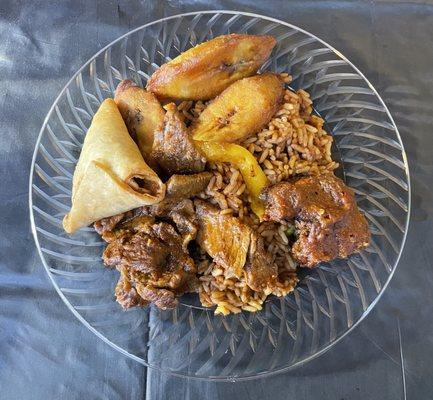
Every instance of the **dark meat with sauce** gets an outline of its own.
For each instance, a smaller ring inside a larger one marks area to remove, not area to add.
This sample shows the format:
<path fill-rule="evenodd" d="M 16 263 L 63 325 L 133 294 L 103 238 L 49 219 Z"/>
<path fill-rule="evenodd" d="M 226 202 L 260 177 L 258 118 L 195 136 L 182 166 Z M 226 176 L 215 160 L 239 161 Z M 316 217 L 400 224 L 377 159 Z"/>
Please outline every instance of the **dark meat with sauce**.
<path fill-rule="evenodd" d="M 194 210 L 192 200 L 186 199 L 178 203 L 169 211 L 168 215 L 172 220 L 176 226 L 177 230 L 182 237 L 182 247 L 186 253 L 188 251 L 188 246 L 190 242 L 196 238 L 198 227 L 198 223 L 196 215 Z"/>
<path fill-rule="evenodd" d="M 122 213 L 110 217 L 104 218 L 94 223 L 94 228 L 99 235 L 102 235 L 113 230 L 116 226 L 124 217 L 124 213 Z"/>
<path fill-rule="evenodd" d="M 329 173 L 316 176 L 305 177 L 289 182 L 282 182 L 268 188 L 263 194 L 266 204 L 264 219 L 273 221 L 290 220 L 295 219 L 298 237 L 292 248 L 293 255 L 300 264 L 307 267 L 312 267 L 321 262 L 329 261 L 335 258 L 344 258 L 357 251 L 369 245 L 370 237 L 366 220 L 357 208 L 353 191 L 345 185 L 343 181 Z"/>
<path fill-rule="evenodd" d="M 158 307 L 164 310 L 168 309 L 175 308 L 178 303 L 174 292 L 166 289 L 156 288 L 150 285 L 144 285 L 139 283 L 137 286 L 137 291 L 142 298 L 147 301 L 154 303 Z"/>
<path fill-rule="evenodd" d="M 272 256 L 265 248 L 264 241 L 262 237 L 255 232 L 251 236 L 248 258 L 244 268 L 245 279 L 248 286 L 255 291 L 262 291 L 268 294 L 272 291 L 272 288 L 276 283 L 278 275 L 278 270 L 277 266 L 273 261 Z"/>
<path fill-rule="evenodd" d="M 201 192 L 205 190 L 208 185 L 213 174 L 210 172 L 204 172 L 190 175 L 172 175 L 166 183 L 166 197 L 190 198 L 197 195 Z"/>
<path fill-rule="evenodd" d="M 270 293 L 272 286 L 276 283 L 277 273 L 277 268 L 270 254 L 266 251 L 262 237 L 256 233 L 253 229 L 238 218 L 228 215 L 221 214 L 219 210 L 213 206 L 201 200 L 196 200 L 195 203 L 197 216 L 200 224 L 200 228 L 197 237 L 197 241 L 201 248 L 207 252 L 213 259 L 215 263 L 226 269 L 226 277 L 231 275 L 240 278 L 244 271 L 247 286 L 256 291 L 267 291 Z"/>
<path fill-rule="evenodd" d="M 193 204 L 191 200 L 187 199 L 180 200 L 179 198 L 168 198 L 161 202 L 151 206 L 146 206 L 141 208 L 141 213 L 147 215 L 171 222 L 175 225 L 177 232 L 182 236 L 182 247 L 185 252 L 189 252 L 187 248 L 189 243 L 196 238 L 198 223 Z"/>
<path fill-rule="evenodd" d="M 160 167 L 164 173 L 170 176 L 177 173 L 191 173 L 202 172 L 205 167 L 206 160 L 195 147 L 193 141 L 189 135 L 186 127 L 180 116 L 176 106 L 173 102 L 164 107 L 167 111 L 164 118 L 164 124 L 163 129 L 155 132 L 154 140 L 152 150 L 149 158 Z"/>
<path fill-rule="evenodd" d="M 137 306 L 144 306 L 148 304 L 148 301 L 144 300 L 138 293 L 130 277 L 129 268 L 125 267 L 120 267 L 120 277 L 115 289 L 115 294 L 117 302 L 125 309 Z"/>
<path fill-rule="evenodd" d="M 190 242 L 196 238 L 198 223 L 193 204 L 189 198 L 198 194 L 206 188 L 213 173 L 205 172 L 196 174 L 188 175 L 172 175 L 167 182 L 167 197 L 161 202 L 151 206 L 146 206 L 141 209 L 141 213 L 174 223 L 178 232 L 182 237 L 182 244 L 183 248 L 187 253 L 187 247 Z"/>
<path fill-rule="evenodd" d="M 188 252 L 183 249 L 182 237 L 170 224 L 163 222 L 156 222 L 153 217 L 142 215 L 122 224 L 112 234 L 111 240 L 103 254 L 104 263 L 108 266 L 114 266 L 123 272 L 116 291 L 116 296 L 121 304 L 125 307 L 141 304 L 136 300 L 135 292 L 139 295 L 145 303 L 150 301 L 163 308 L 172 307 L 176 304 L 175 297 L 192 288 L 195 279 L 196 267 Z M 169 290 L 173 295 L 167 294 Z"/>
<path fill-rule="evenodd" d="M 137 208 L 126 212 L 125 213 L 121 213 L 111 217 L 104 218 L 94 223 L 94 228 L 99 235 L 108 243 L 114 240 L 118 236 L 120 227 L 123 226 L 127 226 L 128 221 L 130 221 L 136 217 L 141 215 L 141 209 Z"/>
<path fill-rule="evenodd" d="M 199 231 L 197 237 L 197 241 L 203 250 L 205 250 L 213 259 L 215 263 L 224 267 L 229 275 L 240 277 L 244 264 L 245 264 L 250 243 L 250 239 L 252 232 L 251 228 L 247 225 L 243 223 L 237 218 L 232 216 L 221 214 L 217 208 L 203 201 L 195 200 L 196 212 L 199 222 Z"/>
<path fill-rule="evenodd" d="M 195 267 L 193 261 L 189 256 L 182 248 L 182 238 L 169 223 L 161 222 L 156 222 L 152 217 L 146 216 L 140 216 L 123 225 L 117 232 L 117 237 L 108 245 L 103 254 L 103 259 L 106 265 L 115 266 L 126 266 L 145 273 L 150 273 L 156 276 L 160 276 L 164 271 L 176 271 L 195 272 Z"/>

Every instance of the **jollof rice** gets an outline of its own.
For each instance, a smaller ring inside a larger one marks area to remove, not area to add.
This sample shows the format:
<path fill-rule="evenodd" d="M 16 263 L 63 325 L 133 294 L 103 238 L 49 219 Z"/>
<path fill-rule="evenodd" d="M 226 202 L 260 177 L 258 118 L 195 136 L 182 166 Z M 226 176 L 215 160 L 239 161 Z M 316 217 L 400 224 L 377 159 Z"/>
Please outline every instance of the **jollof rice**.
<path fill-rule="evenodd" d="M 214 175 L 205 191 L 199 196 L 218 206 L 223 214 L 231 214 L 255 227 L 265 240 L 267 249 L 273 257 L 279 272 L 277 284 L 269 292 L 257 292 L 248 287 L 244 279 L 226 275 L 224 268 L 214 263 L 204 253 L 196 260 L 200 277 L 199 295 L 202 305 L 207 307 L 216 306 L 215 314 L 239 313 L 243 310 L 253 312 L 261 309 L 263 303 L 268 295 L 284 296 L 293 290 L 298 281 L 296 274 L 296 265 L 292 258 L 287 233 L 294 229 L 286 223 L 260 222 L 251 209 L 248 191 L 239 170 L 228 163 L 211 163 L 210 168 Z M 312 102 L 308 93 L 302 89 L 295 92 L 286 88 L 284 95 L 284 100 L 280 108 L 269 123 L 258 133 L 249 137 L 241 144 L 255 156 L 272 185 L 300 174 L 315 174 L 336 169 L 339 165 L 331 159 L 332 136 L 323 129 L 324 120 L 313 113 Z M 178 107 L 188 123 L 192 122 L 207 105 L 200 101 L 195 103 L 191 102 L 182 102 Z M 282 79 L 289 85 L 291 77 L 287 74 L 281 74 Z"/>

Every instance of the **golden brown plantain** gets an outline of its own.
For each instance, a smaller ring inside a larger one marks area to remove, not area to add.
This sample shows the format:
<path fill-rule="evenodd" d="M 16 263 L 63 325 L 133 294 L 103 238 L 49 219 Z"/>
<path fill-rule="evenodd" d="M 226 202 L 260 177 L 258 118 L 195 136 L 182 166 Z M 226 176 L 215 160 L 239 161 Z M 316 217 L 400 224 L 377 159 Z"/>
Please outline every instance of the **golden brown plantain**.
<path fill-rule="evenodd" d="M 164 64 L 152 75 L 147 84 L 147 89 L 162 99 L 185 100 L 208 100 L 218 95 L 232 83 L 242 78 L 255 74 L 269 56 L 277 41 L 271 36 L 260 36 L 241 34 L 230 34 L 221 36 L 196 46 L 186 51 L 168 63 Z"/>
<path fill-rule="evenodd" d="M 278 109 L 283 93 L 283 88 L 282 83 L 278 76 L 270 73 L 262 74 L 240 80 L 234 83 L 225 90 L 214 100 L 209 104 L 199 116 L 192 127 L 192 136 L 195 140 L 206 141 L 231 142 L 241 140 L 258 131 L 269 121 Z"/>
<path fill-rule="evenodd" d="M 137 143 L 140 151 L 146 161 L 153 145 L 154 135 L 155 131 L 162 129 L 165 114 L 163 109 L 159 102 L 153 94 L 138 86 L 133 82 L 129 80 L 124 80 L 119 83 L 116 90 L 114 99 L 119 110 L 124 120 L 130 134 Z"/>

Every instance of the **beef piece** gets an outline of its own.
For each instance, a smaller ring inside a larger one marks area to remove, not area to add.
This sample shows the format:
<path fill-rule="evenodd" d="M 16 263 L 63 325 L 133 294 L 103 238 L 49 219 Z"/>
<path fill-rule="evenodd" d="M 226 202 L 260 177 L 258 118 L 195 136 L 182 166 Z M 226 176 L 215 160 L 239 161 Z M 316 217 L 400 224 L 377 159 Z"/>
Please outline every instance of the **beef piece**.
<path fill-rule="evenodd" d="M 157 222 L 152 218 L 148 216 L 140 216 L 123 225 L 121 230 L 116 234 L 119 236 L 108 245 L 103 254 L 104 264 L 112 266 L 127 266 L 142 272 L 155 274 L 155 276 L 160 276 L 163 270 L 170 271 L 181 269 L 187 272 L 195 271 L 194 263 L 187 253 L 182 250 L 182 239 L 172 226 L 164 222 Z"/>
<path fill-rule="evenodd" d="M 197 195 L 201 192 L 205 190 L 209 183 L 212 176 L 212 172 L 204 172 L 190 175 L 172 175 L 166 183 L 166 197 L 190 198 Z"/>
<path fill-rule="evenodd" d="M 196 238 L 198 223 L 192 201 L 188 199 L 181 200 L 175 197 L 173 198 L 168 198 L 157 204 L 150 206 L 142 207 L 141 212 L 142 214 L 147 215 L 171 222 L 175 224 L 177 230 L 182 237 L 182 246 L 184 251 L 187 252 L 187 248 L 189 243 Z"/>
<path fill-rule="evenodd" d="M 115 266 L 123 273 L 116 289 L 116 296 L 119 302 L 126 308 L 135 305 L 142 305 L 149 301 L 155 302 L 155 304 L 165 308 L 177 303 L 173 301 L 175 297 L 194 287 L 196 268 L 193 261 L 189 255 L 182 247 L 182 238 L 171 225 L 165 222 L 156 222 L 153 217 L 142 215 L 121 224 L 120 228 L 112 232 L 112 239 L 103 253 L 104 263 L 108 266 Z M 137 300 L 136 293 L 142 300 Z M 166 292 L 172 292 L 171 296 Z"/>
<path fill-rule="evenodd" d="M 164 118 L 164 125 L 163 130 L 155 132 L 154 141 L 150 157 L 168 176 L 178 173 L 189 173 L 202 172 L 205 166 L 206 160 L 195 147 L 192 139 L 190 138 L 186 127 L 180 116 L 174 103 L 171 103 L 165 106 L 167 111 Z"/>
<path fill-rule="evenodd" d="M 195 238 L 197 230 L 197 223 L 192 202 L 186 198 L 192 197 L 203 191 L 207 186 L 213 173 L 206 172 L 189 175 L 173 175 L 167 182 L 167 197 L 163 201 L 151 206 L 146 206 L 97 221 L 94 225 L 95 230 L 100 234 L 105 241 L 110 242 L 116 239 L 121 229 L 128 229 L 128 222 L 136 218 L 137 216 L 148 215 L 174 222 L 177 229 L 183 238 L 183 246 L 185 250 L 189 242 Z M 137 224 L 137 219 L 133 224 Z"/>
<path fill-rule="evenodd" d="M 164 310 L 174 308 L 177 306 L 178 302 L 173 291 L 165 289 L 156 288 L 148 285 L 137 284 L 137 291 L 141 297 L 144 301 L 152 302 L 158 307 Z"/>
<path fill-rule="evenodd" d="M 273 257 L 265 248 L 263 238 L 255 232 L 254 232 L 251 237 L 249 252 L 247 261 L 244 267 L 245 279 L 248 286 L 255 291 L 263 291 L 268 294 L 271 292 L 273 287 L 276 283 L 278 272 L 277 266 L 273 261 Z"/>
<path fill-rule="evenodd" d="M 123 219 L 125 213 L 121 213 L 110 217 L 104 218 L 94 223 L 94 228 L 99 235 L 102 235 L 113 230 L 118 223 Z"/>
<path fill-rule="evenodd" d="M 187 249 L 190 242 L 195 239 L 197 234 L 198 228 L 198 222 L 194 210 L 192 202 L 189 200 L 185 200 L 175 206 L 169 213 L 170 218 L 172 219 L 175 224 L 178 231 L 182 237 L 182 247 L 185 252 L 187 252 Z"/>
<path fill-rule="evenodd" d="M 136 289 L 131 281 L 129 274 L 129 269 L 126 267 L 122 267 L 120 270 L 120 277 L 115 289 L 115 293 L 117 302 L 125 309 L 127 309 L 136 306 L 144 306 L 148 304 L 148 301 L 145 300 L 138 294 Z"/>
<path fill-rule="evenodd" d="M 305 177 L 289 182 L 282 182 L 267 188 L 263 194 L 266 205 L 264 219 L 273 221 L 290 220 L 295 219 L 298 237 L 292 248 L 293 255 L 300 264 L 307 267 L 312 267 L 321 262 L 329 261 L 335 258 L 344 258 L 369 245 L 370 236 L 366 219 L 358 210 L 352 190 L 331 173 L 315 176 Z"/>
<path fill-rule="evenodd" d="M 158 237 L 140 233 L 136 234 L 126 234 L 110 243 L 107 247 L 103 254 L 104 263 L 111 266 L 116 265 L 130 267 L 148 273 L 160 273 L 165 265 L 166 267 L 170 249 Z"/>
<path fill-rule="evenodd" d="M 243 272 L 248 286 L 255 291 L 267 291 L 269 294 L 275 284 L 278 273 L 277 267 L 272 257 L 265 248 L 263 238 L 252 228 L 237 218 L 232 216 L 221 214 L 217 208 L 201 200 L 195 200 L 196 212 L 199 222 L 199 231 L 197 235 L 197 242 L 213 259 L 215 263 L 225 268 L 226 272 L 226 277 L 232 275 L 240 278 Z"/>
<path fill-rule="evenodd" d="M 213 259 L 215 263 L 223 266 L 229 274 L 240 278 L 246 260 L 251 238 L 252 230 L 249 226 L 243 223 L 236 217 L 221 214 L 217 208 L 201 200 L 195 200 L 196 213 L 199 223 L 199 231 L 197 235 L 197 242 Z"/>
<path fill-rule="evenodd" d="M 180 294 L 191 291 L 191 289 L 195 287 L 196 283 L 195 271 L 185 271 L 181 269 L 171 268 L 163 271 L 158 277 L 154 274 L 146 274 L 134 269 L 130 269 L 130 279 L 135 285 L 140 284 L 145 286 L 150 285 L 156 288 L 163 288 L 171 290 L 178 294 Z"/>
<path fill-rule="evenodd" d="M 110 242 L 118 237 L 121 232 L 120 227 L 125 225 L 129 221 L 137 216 L 142 215 L 140 208 L 138 208 L 110 217 L 104 218 L 94 223 L 94 228 L 101 236 L 106 242 Z"/>

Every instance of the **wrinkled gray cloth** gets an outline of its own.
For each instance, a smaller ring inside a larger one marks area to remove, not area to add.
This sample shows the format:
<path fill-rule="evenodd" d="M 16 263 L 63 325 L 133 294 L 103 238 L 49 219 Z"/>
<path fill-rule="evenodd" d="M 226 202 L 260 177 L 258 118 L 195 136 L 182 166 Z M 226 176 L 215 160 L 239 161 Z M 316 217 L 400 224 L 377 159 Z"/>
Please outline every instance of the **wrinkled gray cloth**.
<path fill-rule="evenodd" d="M 210 0 L 160 1 L 70 1 L 0 0 L 0 306 L 0 399 L 185 399 L 338 399 L 429 399 L 433 392 L 433 317 L 432 231 L 433 227 L 433 111 L 433 6 L 432 2 L 348 1 L 214 1 Z M 52 102 L 72 74 L 95 52 L 120 35 L 147 22 L 169 15 L 201 9 L 232 9 L 260 13 L 285 20 L 312 32 L 338 49 L 359 67 L 378 89 L 394 116 L 406 148 L 411 169 L 413 199 L 411 224 L 407 244 L 395 276 L 380 302 L 360 326 L 323 356 L 291 372 L 264 379 L 238 383 L 211 383 L 176 378 L 149 370 L 115 351 L 92 334 L 74 318 L 53 289 L 38 258 L 30 231 L 28 204 L 28 177 L 34 145 L 42 122 Z"/>

